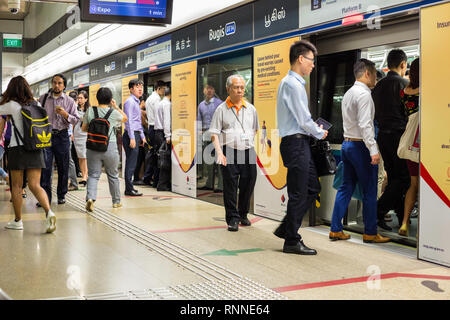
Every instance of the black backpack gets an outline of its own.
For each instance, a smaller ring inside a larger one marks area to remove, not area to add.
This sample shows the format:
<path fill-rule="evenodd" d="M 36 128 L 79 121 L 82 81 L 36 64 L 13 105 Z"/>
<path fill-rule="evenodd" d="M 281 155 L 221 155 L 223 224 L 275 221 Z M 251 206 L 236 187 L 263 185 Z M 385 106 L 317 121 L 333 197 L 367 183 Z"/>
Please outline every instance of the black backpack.
<path fill-rule="evenodd" d="M 23 122 L 24 135 L 22 136 L 17 129 L 13 117 L 11 117 L 12 123 L 14 127 L 14 131 L 17 141 L 21 141 L 26 151 L 37 151 L 47 147 L 51 147 L 52 125 L 48 121 L 47 111 L 34 100 L 27 104 L 22 106 L 21 111 Z"/>
<path fill-rule="evenodd" d="M 93 109 L 95 118 L 89 123 L 87 140 L 86 143 L 86 147 L 91 150 L 103 152 L 107 151 L 109 143 L 109 134 L 110 124 L 108 120 L 109 116 L 110 116 L 114 109 L 112 108 L 109 109 L 104 118 L 100 118 L 98 112 L 97 107 L 92 107 Z"/>

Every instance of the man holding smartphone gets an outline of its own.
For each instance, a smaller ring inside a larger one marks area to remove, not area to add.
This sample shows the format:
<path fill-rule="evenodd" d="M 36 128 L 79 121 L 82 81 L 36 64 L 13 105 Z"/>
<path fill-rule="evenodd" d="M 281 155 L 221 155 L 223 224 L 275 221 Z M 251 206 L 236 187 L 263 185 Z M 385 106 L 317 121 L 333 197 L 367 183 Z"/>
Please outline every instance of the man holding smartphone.
<path fill-rule="evenodd" d="M 52 89 L 46 94 L 42 95 L 39 99 L 40 104 L 46 109 L 49 121 L 52 125 L 51 140 L 51 146 L 44 149 L 46 168 L 42 169 L 41 180 L 41 186 L 46 192 L 51 203 L 52 194 L 51 190 L 52 180 L 51 182 L 53 167 L 53 159 L 55 159 L 58 173 L 58 181 L 57 190 L 58 204 L 65 204 L 65 196 L 68 190 L 69 156 L 70 158 L 70 143 L 68 131 L 70 123 L 75 126 L 79 120 L 75 101 L 64 93 L 66 86 L 66 78 L 61 74 L 57 74 L 52 77 Z"/>
<path fill-rule="evenodd" d="M 302 77 L 307 77 L 312 72 L 317 51 L 314 45 L 307 41 L 303 40 L 295 42 L 291 47 L 289 53 L 291 68 L 288 73 L 282 80 L 279 86 L 277 96 L 277 123 L 281 139 L 280 150 L 284 166 L 287 167 L 287 186 L 288 196 L 287 213 L 279 227 L 273 232 L 276 236 L 285 240 L 282 252 L 304 255 L 313 255 L 317 254 L 316 250 L 307 247 L 298 233 L 304 215 L 311 207 L 320 192 L 320 186 L 315 165 L 311 155 L 310 142 L 311 135 L 317 139 L 326 139 L 328 132 L 312 120 L 308 105 L 308 98 L 305 88 L 306 80 Z"/>

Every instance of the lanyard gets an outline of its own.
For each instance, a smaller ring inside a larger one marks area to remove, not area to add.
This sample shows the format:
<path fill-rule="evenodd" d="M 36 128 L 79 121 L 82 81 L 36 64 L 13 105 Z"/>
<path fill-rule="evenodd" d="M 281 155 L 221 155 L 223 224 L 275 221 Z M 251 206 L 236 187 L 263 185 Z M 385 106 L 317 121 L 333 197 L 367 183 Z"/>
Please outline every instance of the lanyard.
<path fill-rule="evenodd" d="M 245 130 L 243 125 L 245 118 L 244 119 L 245 113 L 243 108 L 242 112 L 243 116 L 241 117 L 243 118 L 242 121 L 242 123 L 239 119 L 237 115 L 234 111 L 233 107 L 231 108 L 234 115 L 241 126 L 243 130 L 244 134 L 245 132 Z"/>

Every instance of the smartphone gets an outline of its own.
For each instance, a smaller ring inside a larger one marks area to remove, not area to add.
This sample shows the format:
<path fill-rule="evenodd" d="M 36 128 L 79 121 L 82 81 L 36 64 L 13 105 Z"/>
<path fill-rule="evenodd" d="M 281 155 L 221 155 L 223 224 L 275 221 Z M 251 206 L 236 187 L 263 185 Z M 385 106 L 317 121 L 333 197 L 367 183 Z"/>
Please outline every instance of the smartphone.
<path fill-rule="evenodd" d="M 319 117 L 315 122 L 320 126 L 321 124 L 323 127 L 323 129 L 328 131 L 332 126 L 332 124 L 322 118 Z"/>

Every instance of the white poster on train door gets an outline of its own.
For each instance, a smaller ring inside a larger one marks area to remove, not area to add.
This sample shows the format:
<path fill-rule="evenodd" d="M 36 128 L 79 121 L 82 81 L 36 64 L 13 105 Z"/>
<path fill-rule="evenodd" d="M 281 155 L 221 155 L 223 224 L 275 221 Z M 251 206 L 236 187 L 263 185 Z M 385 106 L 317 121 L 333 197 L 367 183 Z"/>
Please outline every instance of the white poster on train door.
<path fill-rule="evenodd" d="M 442 90 L 442 84 L 449 84 L 448 71 L 450 67 L 450 61 L 447 56 L 450 51 L 450 42 L 441 40 L 450 38 L 450 2 L 421 9 L 420 17 L 421 29 L 421 49 L 420 112 L 420 180 L 419 203 L 420 213 L 419 217 L 418 258 L 450 267 L 450 128 L 448 124 L 450 120 L 450 90 Z"/>

